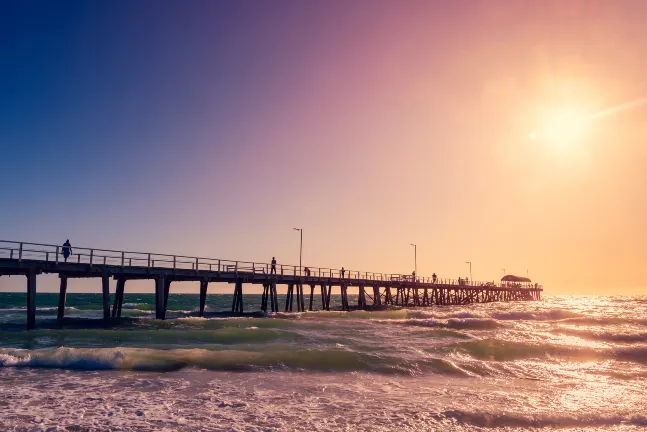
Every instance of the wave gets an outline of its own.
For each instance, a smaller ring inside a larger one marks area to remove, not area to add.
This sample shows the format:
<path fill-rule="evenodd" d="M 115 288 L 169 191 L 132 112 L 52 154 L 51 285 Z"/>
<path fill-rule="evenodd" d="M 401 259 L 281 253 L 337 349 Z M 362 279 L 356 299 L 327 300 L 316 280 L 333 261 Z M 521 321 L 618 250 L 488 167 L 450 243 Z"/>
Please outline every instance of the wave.
<path fill-rule="evenodd" d="M 633 343 L 647 343 L 647 332 L 630 333 L 624 332 L 600 331 L 584 330 L 565 328 L 560 328 L 552 330 L 551 333 L 578 337 L 589 340 L 608 342 Z"/>
<path fill-rule="evenodd" d="M 438 420 L 451 420 L 483 428 L 532 428 L 547 427 L 570 428 L 614 426 L 618 425 L 637 426 L 647 426 L 647 417 L 639 415 L 607 415 L 609 416 L 590 414 L 556 415 L 549 414 L 526 417 L 520 414 L 472 412 L 460 410 L 447 410 L 435 416 Z"/>
<path fill-rule="evenodd" d="M 647 319 L 641 319 L 617 317 L 582 317 L 578 318 L 572 318 L 561 320 L 560 323 L 568 324 L 594 326 L 621 325 L 626 325 L 647 326 Z"/>
<path fill-rule="evenodd" d="M 428 320 L 412 319 L 414 320 L 401 321 L 402 324 L 411 326 L 432 327 L 445 328 L 457 330 L 490 330 L 500 328 L 502 325 L 495 320 L 491 319 L 471 318 L 459 319 L 453 318 L 448 320 L 426 319 Z"/>
<path fill-rule="evenodd" d="M 8 312 L 15 311 L 26 312 L 26 307 L 11 307 L 9 308 L 0 308 L 0 312 Z M 36 310 L 38 312 L 51 312 L 58 311 L 58 307 L 37 307 Z M 65 306 L 65 310 L 68 311 L 75 310 L 79 310 L 78 308 L 71 306 Z"/>
<path fill-rule="evenodd" d="M 545 343 L 538 343 L 516 342 L 489 338 L 475 341 L 458 342 L 453 345 L 453 349 L 463 352 L 476 359 L 488 361 L 511 361 L 536 358 L 548 359 L 552 358 L 571 361 L 622 360 L 642 364 L 647 364 L 647 347 L 643 346 L 626 348 L 608 348 L 600 349 L 587 347 L 560 345 Z"/>
<path fill-rule="evenodd" d="M 499 320 L 513 320 L 518 321 L 522 320 L 543 321 L 554 321 L 575 318 L 586 317 L 582 314 L 560 309 L 534 312 L 522 311 L 515 311 L 496 313 L 492 314 L 492 318 Z"/>
<path fill-rule="evenodd" d="M 22 367 L 85 370 L 125 370 L 166 372 L 179 370 L 188 367 L 195 367 L 210 370 L 235 371 L 248 371 L 270 369 L 283 369 L 317 371 L 361 371 L 396 374 L 414 374 L 422 370 L 439 374 L 468 376 L 469 374 L 450 361 L 432 358 L 420 362 L 408 363 L 399 358 L 341 350 L 296 350 L 292 349 L 268 351 L 255 351 L 233 350 L 214 351 L 202 349 L 184 349 L 164 350 L 145 348 L 77 348 L 62 347 L 54 349 L 26 350 L 22 349 L 0 349 L 0 367 Z"/>

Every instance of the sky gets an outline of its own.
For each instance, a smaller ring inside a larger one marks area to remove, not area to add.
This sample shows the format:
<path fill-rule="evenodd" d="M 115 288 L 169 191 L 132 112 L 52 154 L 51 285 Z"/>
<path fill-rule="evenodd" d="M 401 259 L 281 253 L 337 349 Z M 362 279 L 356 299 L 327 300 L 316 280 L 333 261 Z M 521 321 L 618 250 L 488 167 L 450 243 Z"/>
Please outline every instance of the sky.
<path fill-rule="evenodd" d="M 414 269 L 413 243 L 417 244 L 418 275 L 454 278 L 469 276 L 469 260 L 475 280 L 499 280 L 505 273 L 529 276 L 544 285 L 547 294 L 645 294 L 647 290 L 647 182 L 645 134 L 647 61 L 645 56 L 647 1 L 607 0 L 321 1 L 1 1 L 0 7 L 0 239 L 60 244 L 69 238 L 73 246 L 178 254 L 260 262 L 299 263 L 299 228 L 304 228 L 303 265 L 408 274 Z M 1 278 L 0 291 L 25 290 L 24 277 Z M 74 281 L 74 289 L 98 291 L 93 282 Z M 56 278 L 45 277 L 38 290 L 56 289 Z"/>

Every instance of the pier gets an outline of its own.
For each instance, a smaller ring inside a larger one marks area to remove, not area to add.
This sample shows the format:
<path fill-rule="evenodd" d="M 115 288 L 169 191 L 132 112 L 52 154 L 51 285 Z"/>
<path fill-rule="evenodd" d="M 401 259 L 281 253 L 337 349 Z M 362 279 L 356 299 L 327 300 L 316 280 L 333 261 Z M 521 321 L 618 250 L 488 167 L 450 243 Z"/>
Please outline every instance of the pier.
<path fill-rule="evenodd" d="M 263 312 L 293 311 L 300 312 L 313 310 L 314 295 L 320 296 L 323 309 L 330 310 L 330 302 L 333 289 L 341 295 L 342 310 L 361 309 L 367 310 L 385 307 L 428 307 L 444 305 L 460 305 L 501 301 L 527 301 L 540 300 L 543 289 L 540 285 L 497 285 L 491 282 L 479 282 L 404 275 L 310 267 L 306 275 L 305 267 L 277 264 L 274 269 L 271 264 L 163 254 L 74 247 L 70 257 L 64 261 L 61 246 L 0 240 L 0 276 L 21 275 L 26 277 L 27 301 L 27 329 L 34 329 L 36 321 L 37 274 L 57 274 L 60 279 L 58 319 L 63 321 L 68 278 L 100 278 L 103 303 L 103 317 L 106 322 L 120 317 L 127 281 L 144 279 L 153 280 L 155 284 L 155 315 L 157 319 L 165 319 L 169 294 L 175 281 L 193 281 L 199 283 L 200 294 L 199 315 L 203 317 L 209 282 L 223 282 L 233 284 L 232 314 L 243 314 L 243 285 L 252 284 L 262 286 L 261 308 Z M 278 304 L 277 285 L 288 286 L 285 305 Z M 348 287 L 358 288 L 357 305 L 349 304 Z M 117 281 L 115 295 L 111 306 L 109 286 L 111 278 Z"/>

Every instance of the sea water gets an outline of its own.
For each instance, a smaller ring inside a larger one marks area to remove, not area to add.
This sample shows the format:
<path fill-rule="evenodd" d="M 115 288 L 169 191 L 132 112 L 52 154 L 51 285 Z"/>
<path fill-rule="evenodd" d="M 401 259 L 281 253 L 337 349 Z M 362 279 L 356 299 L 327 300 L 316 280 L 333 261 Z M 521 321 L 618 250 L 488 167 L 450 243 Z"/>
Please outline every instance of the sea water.
<path fill-rule="evenodd" d="M 208 295 L 206 318 L 197 318 L 198 295 L 171 294 L 166 321 L 154 320 L 153 295 L 125 293 L 121 322 L 108 325 L 103 324 L 100 294 L 68 294 L 65 320 L 61 327 L 56 321 L 57 294 L 38 294 L 37 330 L 25 331 L 25 294 L 0 292 L 0 431 L 268 431 L 289 430 L 310 431 L 349 430 L 353 431 L 508 430 L 535 428 L 542 430 L 634 430 L 647 426 L 647 297 L 547 297 L 541 302 L 515 302 L 376 311 L 281 313 L 258 316 L 231 317 L 217 312 L 231 310 L 232 295 Z M 261 294 L 244 296 L 245 311 L 259 311 Z M 321 307 L 315 295 L 315 308 Z"/>

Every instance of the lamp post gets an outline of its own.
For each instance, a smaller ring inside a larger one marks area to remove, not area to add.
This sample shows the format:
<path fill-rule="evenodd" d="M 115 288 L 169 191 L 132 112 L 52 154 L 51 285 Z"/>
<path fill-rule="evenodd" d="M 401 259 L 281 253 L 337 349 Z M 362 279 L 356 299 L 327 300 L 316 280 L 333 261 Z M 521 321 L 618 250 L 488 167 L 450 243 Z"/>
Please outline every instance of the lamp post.
<path fill-rule="evenodd" d="M 409 244 L 414 247 L 414 271 L 417 278 L 418 273 L 417 272 L 417 245 L 415 244 Z"/>
<path fill-rule="evenodd" d="M 303 229 L 299 228 L 292 228 L 295 229 L 293 230 L 300 231 L 300 247 L 299 274 L 300 276 L 302 273 L 302 255 L 303 235 Z"/>
<path fill-rule="evenodd" d="M 470 272 L 470 279 L 471 283 L 473 283 L 472 276 L 472 263 L 473 262 L 469 261 L 465 263 L 469 264 Z"/>

